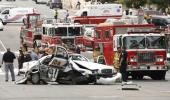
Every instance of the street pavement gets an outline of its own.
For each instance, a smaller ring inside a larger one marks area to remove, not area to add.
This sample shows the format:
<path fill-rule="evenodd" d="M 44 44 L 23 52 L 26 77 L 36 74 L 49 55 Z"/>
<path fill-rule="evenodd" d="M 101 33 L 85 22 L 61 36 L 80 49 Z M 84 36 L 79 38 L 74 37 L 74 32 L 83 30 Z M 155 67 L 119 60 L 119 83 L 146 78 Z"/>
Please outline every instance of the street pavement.
<path fill-rule="evenodd" d="M 152 79 L 148 77 L 144 77 L 144 79 L 142 80 L 129 80 L 141 87 L 139 90 L 121 90 L 122 87 L 120 83 L 117 83 L 113 85 L 60 85 L 56 83 L 51 83 L 47 85 L 34 85 L 30 84 L 24 85 L 16 85 L 15 82 L 9 81 L 10 82 L 5 82 L 4 76 L 3 65 L 1 69 L 0 67 L 0 100 L 137 100 L 169 100 L 170 96 L 170 72 L 169 70 L 166 76 L 166 80 L 152 80 Z M 19 46 L 20 46 L 19 41 L 19 36 L 20 28 L 22 24 L 14 23 L 10 23 L 12 24 L 8 24 L 4 27 L 4 31 L 0 31 L 0 62 L 1 64 L 1 59 L 4 52 L 5 52 L 5 48 L 9 47 L 16 55 L 18 54 Z M 16 2 L 10 2 L 19 6 L 32 7 L 36 7 L 43 15 L 44 16 L 53 17 L 53 10 L 48 8 L 46 5 L 37 5 L 31 0 L 16 0 Z M 86 52 L 82 54 L 90 58 L 92 57 L 92 52 Z M 17 73 L 17 60 L 15 60 L 15 73 Z M 22 76 L 16 76 L 16 80 L 18 80 L 22 78 Z M 69 11 L 73 12 L 76 10 L 71 10 Z M 6 2 L 6 0 L 1 1 Z"/>

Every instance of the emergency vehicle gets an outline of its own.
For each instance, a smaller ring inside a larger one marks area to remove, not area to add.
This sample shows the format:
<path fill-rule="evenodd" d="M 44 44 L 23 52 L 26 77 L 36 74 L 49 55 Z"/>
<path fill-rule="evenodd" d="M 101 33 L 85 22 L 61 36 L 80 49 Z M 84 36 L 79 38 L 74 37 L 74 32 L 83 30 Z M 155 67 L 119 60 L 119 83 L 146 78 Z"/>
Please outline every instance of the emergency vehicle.
<path fill-rule="evenodd" d="M 27 46 L 32 47 L 40 46 L 41 42 L 42 26 L 42 20 L 40 18 L 40 14 L 38 13 L 29 13 L 31 14 L 26 14 L 26 18 L 24 20 L 24 24 L 21 28 L 20 34 L 21 44 L 24 44 L 24 42 Z"/>
<path fill-rule="evenodd" d="M 36 9 L 34 8 L 28 8 L 20 7 L 16 7 L 14 8 L 8 8 L 3 10 L 0 14 L 0 19 L 4 24 L 9 23 L 22 23 L 24 18 L 26 18 L 26 14 L 28 14 L 36 12 Z"/>
<path fill-rule="evenodd" d="M 122 4 L 94 4 L 92 5 L 88 5 L 78 11 L 77 12 L 75 15 L 76 16 L 71 16 L 68 18 L 72 21 L 70 22 L 85 24 L 97 24 L 102 23 L 108 18 L 120 18 L 122 15 Z"/>
<path fill-rule="evenodd" d="M 82 33 L 83 29 L 82 31 L 83 27 L 83 25 L 79 24 L 71 23 L 56 23 L 52 24 L 44 24 L 42 25 L 43 29 L 42 40 L 42 45 L 46 44 L 49 45 L 49 46 L 54 44 L 54 45 L 58 44 L 62 45 L 63 43 L 67 45 L 69 47 L 73 47 L 73 45 L 82 44 L 82 37 L 83 31 Z"/>
<path fill-rule="evenodd" d="M 128 63 L 127 71 L 129 76 L 132 76 L 133 79 L 142 79 L 144 75 L 149 76 L 153 79 L 158 80 L 165 79 L 165 75 L 167 70 L 168 70 L 166 64 L 166 43 L 165 34 L 163 34 L 159 32 L 158 33 L 154 31 L 154 25 L 150 24 L 138 24 L 126 23 L 122 21 L 116 21 L 110 24 L 106 23 L 100 24 L 99 25 L 95 27 L 94 46 L 99 46 L 101 50 L 99 50 L 103 53 L 107 65 L 113 65 L 113 61 L 114 55 L 117 50 L 117 47 L 125 47 L 128 54 L 127 65 Z"/>

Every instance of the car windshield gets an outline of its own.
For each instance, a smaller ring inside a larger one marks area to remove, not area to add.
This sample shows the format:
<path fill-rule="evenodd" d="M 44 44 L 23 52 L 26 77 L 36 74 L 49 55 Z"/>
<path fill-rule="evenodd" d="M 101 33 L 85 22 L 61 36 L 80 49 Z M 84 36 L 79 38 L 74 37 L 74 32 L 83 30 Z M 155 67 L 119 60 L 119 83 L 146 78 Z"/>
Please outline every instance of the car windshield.
<path fill-rule="evenodd" d="M 144 49 L 145 47 L 145 37 L 143 36 L 128 36 L 123 39 L 124 46 L 128 49 Z"/>
<path fill-rule="evenodd" d="M 152 49 L 165 49 L 166 46 L 165 41 L 165 37 L 163 36 L 147 36 L 146 38 L 147 48 Z"/>
<path fill-rule="evenodd" d="M 84 61 L 88 61 L 86 58 L 80 55 L 71 55 L 71 60 L 75 60 Z"/>

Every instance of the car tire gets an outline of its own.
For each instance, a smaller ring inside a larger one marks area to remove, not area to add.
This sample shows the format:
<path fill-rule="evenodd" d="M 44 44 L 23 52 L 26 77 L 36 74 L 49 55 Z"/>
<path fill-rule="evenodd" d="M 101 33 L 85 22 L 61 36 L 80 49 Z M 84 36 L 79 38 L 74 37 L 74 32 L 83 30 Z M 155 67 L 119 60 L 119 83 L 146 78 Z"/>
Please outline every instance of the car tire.
<path fill-rule="evenodd" d="M 31 80 L 32 84 L 39 84 L 40 82 L 40 77 L 39 73 L 32 73 L 31 76 Z"/>

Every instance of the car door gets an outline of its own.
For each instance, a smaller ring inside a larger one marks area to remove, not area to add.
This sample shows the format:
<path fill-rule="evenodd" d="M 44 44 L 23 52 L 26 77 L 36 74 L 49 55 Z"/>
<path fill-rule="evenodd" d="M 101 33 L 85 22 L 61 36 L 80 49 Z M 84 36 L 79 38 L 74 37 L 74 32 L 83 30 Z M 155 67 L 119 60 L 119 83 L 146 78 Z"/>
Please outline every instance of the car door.
<path fill-rule="evenodd" d="M 51 66 L 58 68 L 62 68 L 66 66 L 67 66 L 68 62 L 68 55 L 67 51 L 64 47 L 60 46 L 56 46 L 55 51 L 55 52 L 51 61 L 49 64 Z"/>
<path fill-rule="evenodd" d="M 51 56 L 47 56 L 44 60 L 41 61 L 39 67 L 41 79 L 48 80 L 49 80 L 49 74 L 48 76 L 49 73 L 49 69 L 50 71 L 49 66 L 50 65 L 48 65 L 51 60 Z"/>

